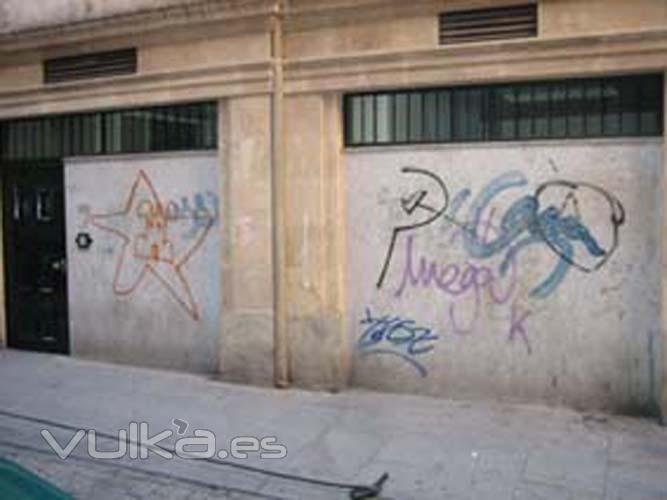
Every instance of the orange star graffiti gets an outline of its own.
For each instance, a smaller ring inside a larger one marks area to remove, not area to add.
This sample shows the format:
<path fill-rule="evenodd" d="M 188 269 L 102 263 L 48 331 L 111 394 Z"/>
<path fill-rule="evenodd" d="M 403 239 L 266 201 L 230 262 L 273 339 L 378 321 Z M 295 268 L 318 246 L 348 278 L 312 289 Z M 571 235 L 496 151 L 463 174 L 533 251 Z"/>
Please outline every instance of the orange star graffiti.
<path fill-rule="evenodd" d="M 215 216 L 202 207 L 194 211 L 184 212 L 173 201 L 165 205 L 161 200 L 150 179 L 144 171 L 140 170 L 130 190 L 124 207 L 120 211 L 103 214 L 91 214 L 88 219 L 91 224 L 120 238 L 122 242 L 122 248 L 115 269 L 112 286 L 114 294 L 125 296 L 132 294 L 147 276 L 153 276 L 188 314 L 193 320 L 198 320 L 200 316 L 199 308 L 194 298 L 184 266 L 201 247 L 215 221 Z M 192 237 L 184 238 L 184 234 L 192 231 L 193 224 L 196 230 Z M 180 241 L 173 239 L 174 233 L 182 236 Z"/>

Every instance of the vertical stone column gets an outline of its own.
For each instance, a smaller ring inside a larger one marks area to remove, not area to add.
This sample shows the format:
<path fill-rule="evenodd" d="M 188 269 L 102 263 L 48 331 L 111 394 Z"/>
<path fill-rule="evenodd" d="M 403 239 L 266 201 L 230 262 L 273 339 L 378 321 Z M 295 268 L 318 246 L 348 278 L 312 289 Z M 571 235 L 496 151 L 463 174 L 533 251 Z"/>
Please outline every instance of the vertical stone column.
<path fill-rule="evenodd" d="M 284 50 L 283 31 L 283 13 L 286 1 L 277 0 L 274 6 L 274 15 L 271 22 L 272 99 L 271 118 L 272 133 L 271 142 L 271 199 L 272 221 L 272 256 L 274 269 L 273 282 L 274 322 L 273 328 L 274 336 L 274 384 L 278 387 L 287 387 L 291 384 L 290 363 L 290 334 L 287 323 L 287 294 L 285 253 L 286 249 L 286 230 L 287 218 L 285 201 L 287 194 L 288 180 L 285 160 L 284 99 L 283 55 Z"/>
<path fill-rule="evenodd" d="M 286 98 L 285 107 L 287 190 L 286 196 L 287 216 L 286 250 L 288 327 L 290 334 L 290 370 L 293 382 L 297 385 L 314 388 L 339 390 L 346 382 L 346 351 L 344 331 L 345 292 L 344 288 L 345 256 L 345 189 L 342 156 L 340 101 L 337 95 L 293 95 Z"/>
<path fill-rule="evenodd" d="M 219 111 L 220 185 L 222 239 L 222 302 L 220 351 L 219 355 L 221 376 L 227 380 L 262 385 L 271 385 L 273 381 L 273 280 L 271 221 L 271 97 L 267 95 L 235 97 L 220 102 Z"/>

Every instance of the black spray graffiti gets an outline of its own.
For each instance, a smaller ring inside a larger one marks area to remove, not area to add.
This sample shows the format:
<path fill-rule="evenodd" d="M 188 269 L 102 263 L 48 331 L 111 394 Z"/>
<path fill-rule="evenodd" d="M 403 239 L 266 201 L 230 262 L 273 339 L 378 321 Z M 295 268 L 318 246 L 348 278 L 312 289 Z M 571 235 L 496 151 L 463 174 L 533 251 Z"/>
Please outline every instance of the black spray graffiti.
<path fill-rule="evenodd" d="M 621 202 L 614 196 L 601 187 L 588 183 L 563 180 L 555 180 L 544 183 L 538 187 L 534 195 L 539 207 L 545 205 L 543 201 L 546 194 L 557 189 L 564 189 L 568 191 L 563 200 L 560 210 L 560 214 L 568 214 L 568 204 L 571 208 L 572 217 L 581 222 L 582 218 L 579 210 L 580 198 L 584 196 L 594 196 L 602 198 L 608 206 L 609 211 L 608 216 L 609 243 L 607 247 L 598 251 L 589 244 L 588 249 L 590 254 L 600 258 L 591 266 L 578 261 L 574 255 L 564 252 L 556 239 L 552 238 L 552 233 L 546 230 L 542 231 L 545 243 L 558 255 L 570 265 L 575 267 L 584 272 L 592 272 L 604 266 L 612 255 L 618 249 L 620 228 L 625 222 L 625 210 Z M 575 223 L 566 223 L 561 231 L 571 239 L 579 239 L 585 241 L 584 237 L 577 234 L 580 230 Z"/>
<path fill-rule="evenodd" d="M 431 180 L 438 186 L 442 200 L 438 209 L 426 203 L 429 193 L 427 190 L 421 189 L 406 197 L 402 197 L 400 201 L 401 207 L 405 213 L 410 216 L 420 208 L 419 214 L 426 212 L 429 216 L 422 220 L 399 226 L 393 227 L 390 243 L 387 250 L 382 268 L 376 284 L 377 288 L 381 288 L 392 258 L 396 242 L 400 234 L 407 231 L 411 231 L 430 224 L 445 214 L 447 210 L 449 202 L 449 197 L 447 187 L 441 178 L 428 170 L 408 166 L 401 169 L 402 173 L 416 174 L 425 176 Z M 432 198 L 437 195 L 431 195 Z"/>

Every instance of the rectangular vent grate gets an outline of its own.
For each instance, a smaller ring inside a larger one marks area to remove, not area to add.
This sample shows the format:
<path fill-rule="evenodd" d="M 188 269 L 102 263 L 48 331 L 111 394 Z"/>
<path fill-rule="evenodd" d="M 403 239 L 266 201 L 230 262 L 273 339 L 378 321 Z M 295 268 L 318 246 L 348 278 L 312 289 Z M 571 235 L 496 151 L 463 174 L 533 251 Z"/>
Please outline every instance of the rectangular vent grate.
<path fill-rule="evenodd" d="M 48 84 L 77 80 L 103 77 L 137 73 L 137 56 L 135 47 L 118 50 L 50 59 L 44 61 L 44 82 Z"/>
<path fill-rule="evenodd" d="M 532 37 L 537 36 L 537 4 L 526 4 L 492 8 L 479 9 L 460 11 L 453 11 L 441 13 L 439 17 L 439 40 L 442 45 L 501 39 Z"/>

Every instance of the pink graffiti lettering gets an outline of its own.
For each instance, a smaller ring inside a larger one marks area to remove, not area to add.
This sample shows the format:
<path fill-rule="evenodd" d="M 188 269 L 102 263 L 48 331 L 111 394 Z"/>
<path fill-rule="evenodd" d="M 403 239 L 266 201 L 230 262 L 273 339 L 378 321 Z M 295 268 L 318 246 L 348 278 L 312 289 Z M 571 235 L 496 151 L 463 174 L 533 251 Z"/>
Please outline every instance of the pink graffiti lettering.
<path fill-rule="evenodd" d="M 511 310 L 510 329 L 509 331 L 508 340 L 513 342 L 516 336 L 520 336 L 526 346 L 528 354 L 532 354 L 532 350 L 524 324 L 526 320 L 532 313 L 528 310 L 522 310 L 517 303 L 512 303 Z"/>
<path fill-rule="evenodd" d="M 414 235 L 408 235 L 406 242 L 406 257 L 401 284 L 395 292 L 395 297 L 400 297 L 408 286 L 426 288 L 433 287 L 450 296 L 457 297 L 470 293 L 474 294 L 476 304 L 481 303 L 482 292 L 486 291 L 494 304 L 502 305 L 508 302 L 513 295 L 517 285 L 516 268 L 512 262 L 505 276 L 496 273 L 489 267 L 468 262 L 463 266 L 454 263 L 442 264 L 424 257 L 416 258 L 414 254 Z"/>
<path fill-rule="evenodd" d="M 476 329 L 483 305 L 485 295 L 491 305 L 502 306 L 509 304 L 517 292 L 518 284 L 518 275 L 515 263 L 511 261 L 504 275 L 488 266 L 467 262 L 463 264 L 449 263 L 441 263 L 415 254 L 414 235 L 410 235 L 406 238 L 405 261 L 401 281 L 393 295 L 400 297 L 410 288 L 428 288 L 437 290 L 447 296 L 450 300 L 447 310 L 448 322 L 453 333 L 460 335 L 471 335 Z M 531 348 L 528 340 L 525 322 L 530 315 L 530 311 L 522 310 L 514 301 L 510 307 L 511 313 L 508 339 L 512 341 L 519 337 L 525 344 L 530 354 Z M 465 307 L 470 304 L 471 299 L 473 308 Z M 461 303 L 467 301 L 466 305 Z"/>

